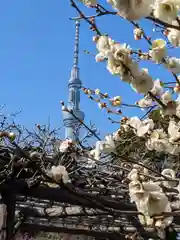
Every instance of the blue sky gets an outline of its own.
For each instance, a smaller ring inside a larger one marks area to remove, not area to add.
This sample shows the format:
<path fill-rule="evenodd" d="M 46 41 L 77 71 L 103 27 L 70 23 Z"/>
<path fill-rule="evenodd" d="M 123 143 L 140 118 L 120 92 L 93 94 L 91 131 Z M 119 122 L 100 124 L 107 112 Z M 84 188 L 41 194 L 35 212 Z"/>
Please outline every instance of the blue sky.
<path fill-rule="evenodd" d="M 5 111 L 7 114 L 20 110 L 22 111 L 17 118 L 17 122 L 31 128 L 37 123 L 43 124 L 47 123 L 50 117 L 51 127 L 58 127 L 62 126 L 61 108 L 59 102 L 62 100 L 67 101 L 67 85 L 72 64 L 74 37 L 74 26 L 73 21 L 69 21 L 69 17 L 76 16 L 76 12 L 70 6 L 68 0 L 32 0 L 28 1 L 20 0 L 13 1 L 7 0 L 1 2 L 0 15 L 0 27 L 1 31 L 0 46 L 0 68 L 1 90 L 1 103 L 6 105 Z M 111 95 L 121 95 L 125 103 L 133 103 L 142 97 L 134 93 L 128 85 L 122 83 L 118 77 L 114 77 L 107 71 L 105 63 L 96 63 L 93 57 L 83 53 L 84 48 L 85 49 L 95 54 L 95 47 L 92 41 L 93 34 L 86 22 L 81 23 L 80 48 L 80 75 L 84 86 L 96 89 L 97 87 L 103 92 L 107 92 Z M 147 51 L 148 45 L 144 40 L 137 42 L 133 41 L 132 27 L 130 24 L 116 16 L 105 16 L 98 19 L 97 23 L 103 33 L 107 33 L 114 39 L 122 43 L 126 42 L 134 48 L 142 48 Z M 107 115 L 99 110 L 95 103 L 90 101 L 86 96 L 82 95 L 81 106 L 86 115 L 86 124 L 91 120 L 100 130 L 103 135 L 112 131 L 119 126 L 110 123 L 107 119 Z M 149 67 L 150 74 L 156 79 L 158 77 L 163 80 L 170 80 L 171 75 L 160 66 L 142 64 Z M 142 21 L 142 25 L 153 38 L 157 37 L 156 34 L 152 35 L 151 25 L 146 21 Z M 140 113 L 132 109 L 127 109 L 124 113 L 132 116 Z M 90 14 L 91 10 L 84 8 L 80 3 L 80 7 Z"/>

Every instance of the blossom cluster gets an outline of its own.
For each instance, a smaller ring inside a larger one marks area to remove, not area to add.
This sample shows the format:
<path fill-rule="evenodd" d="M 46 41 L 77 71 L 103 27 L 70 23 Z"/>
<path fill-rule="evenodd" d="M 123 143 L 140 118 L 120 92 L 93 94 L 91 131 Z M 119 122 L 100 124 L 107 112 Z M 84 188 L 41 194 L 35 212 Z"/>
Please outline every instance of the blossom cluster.
<path fill-rule="evenodd" d="M 133 128 L 135 132 L 136 135 L 140 137 L 145 137 L 146 141 L 145 145 L 146 145 L 147 149 L 151 151 L 154 150 L 158 152 L 164 152 L 169 153 L 173 155 L 176 155 L 180 153 L 180 148 L 179 144 L 180 136 L 180 122 L 176 122 L 173 120 L 169 120 L 167 131 L 166 131 L 162 128 L 155 128 L 155 125 L 152 119 L 147 119 L 142 121 L 137 117 L 131 117 L 127 122 L 127 124 Z"/>
<path fill-rule="evenodd" d="M 129 172 L 128 179 L 130 180 L 129 187 L 129 193 L 131 202 L 135 202 L 137 209 L 141 214 L 139 215 L 139 219 L 142 225 L 149 226 L 154 225 L 157 231 L 160 238 L 165 240 L 164 229 L 172 223 L 174 217 L 164 217 L 162 214 L 166 212 L 171 212 L 172 210 L 170 202 L 166 195 L 163 191 L 162 187 L 160 187 L 160 183 L 167 186 L 171 180 L 165 182 L 163 181 L 158 183 L 151 180 L 146 180 L 145 177 L 148 173 L 147 169 L 143 169 L 136 164 L 130 173 Z M 175 178 L 173 170 L 169 169 L 164 169 L 161 175 L 167 176 L 170 180 Z M 157 215 L 162 215 L 162 217 L 156 218 Z M 174 176 L 171 176 L 173 172 Z M 139 174 L 143 173 L 144 175 Z"/>
<path fill-rule="evenodd" d="M 180 1 L 178 0 L 132 0 L 128 1 L 120 0 L 107 0 L 108 3 L 117 11 L 119 15 L 129 20 L 139 20 L 142 18 L 152 15 L 156 18 L 163 21 L 168 23 L 172 23 L 177 18 L 179 10 L 180 10 Z M 95 0 L 79 0 L 82 2 L 87 6 L 89 7 L 93 7 L 97 5 L 99 3 Z"/>
<path fill-rule="evenodd" d="M 119 76 L 121 79 L 123 81 L 130 84 L 131 88 L 138 93 L 146 94 L 153 89 L 154 85 L 153 80 L 148 71 L 145 67 L 140 69 L 137 62 L 132 59 L 133 50 L 131 49 L 129 45 L 125 44 L 121 44 L 116 42 L 107 36 L 95 36 L 92 40 L 96 42 L 96 46 L 99 53 L 96 56 L 96 61 L 98 62 L 103 61 L 107 61 L 107 70 L 113 75 Z M 171 72 L 175 74 L 180 74 L 180 59 L 176 57 L 167 57 L 166 41 L 162 39 L 157 39 L 152 42 L 151 48 L 148 53 L 142 53 L 141 51 L 140 58 L 143 59 L 149 59 L 156 63 L 161 63 Z M 179 33 L 179 31 L 175 30 L 176 31 Z"/>
<path fill-rule="evenodd" d="M 48 172 L 47 170 L 47 174 L 54 182 L 53 184 L 49 183 L 47 184 L 52 187 L 57 187 L 57 184 L 63 182 L 65 184 L 71 182 L 68 171 L 67 170 L 65 166 L 59 164 L 60 165 L 55 166 L 54 164 Z M 64 153 L 68 153 L 68 152 L 73 150 L 73 148 L 72 148 L 74 144 L 72 140 L 69 140 L 67 139 L 59 143 L 58 141 L 57 143 L 59 152 Z"/>
<path fill-rule="evenodd" d="M 99 109 L 106 109 L 108 113 L 115 113 L 120 115 L 121 119 L 118 130 L 113 133 L 108 135 L 102 140 L 96 142 L 94 149 L 91 150 L 90 154 L 93 159 L 100 162 L 104 157 L 109 156 L 119 160 L 126 161 L 132 164 L 130 160 L 133 154 L 129 149 L 124 155 L 125 141 L 129 142 L 129 136 L 139 140 L 141 147 L 144 147 L 144 154 L 147 154 L 149 158 L 159 156 L 165 156 L 164 158 L 179 160 L 180 148 L 180 60 L 177 55 L 169 55 L 169 47 L 176 48 L 180 48 L 180 20 L 179 16 L 180 6 L 180 0 L 107 0 L 108 5 L 113 8 L 113 13 L 101 6 L 100 0 L 79 0 L 87 6 L 95 9 L 97 13 L 93 19 L 102 15 L 115 14 L 127 20 L 134 26 L 133 34 L 135 41 L 145 39 L 148 43 L 149 48 L 145 51 L 133 49 L 129 44 L 117 42 L 107 35 L 103 34 L 99 31 L 95 31 L 96 35 L 93 37 L 93 41 L 96 45 L 97 53 L 95 57 L 96 62 L 104 62 L 108 71 L 111 75 L 119 77 L 121 81 L 127 83 L 136 93 L 144 95 L 133 106 L 147 111 L 142 118 L 136 116 L 132 117 L 123 117 L 122 107 L 126 105 L 121 96 L 110 97 L 108 93 L 102 94 L 99 89 L 91 90 L 87 88 L 83 88 L 83 92 L 88 95 L 90 99 L 98 103 Z M 139 165 L 133 167 L 132 171 L 128 174 L 129 188 L 128 188 L 130 200 L 136 204 L 137 211 L 142 213 L 138 215 L 141 224 L 145 226 L 154 226 L 156 229 L 160 238 L 165 240 L 165 228 L 171 225 L 173 218 L 172 216 L 163 216 L 163 213 L 172 212 L 174 205 L 165 192 L 164 188 L 174 189 L 178 192 L 177 197 L 179 203 L 180 201 L 180 186 L 179 181 L 176 177 L 175 167 L 169 168 L 163 166 L 160 171 L 161 178 L 151 178 L 146 168 L 140 168 Z M 168 71 L 175 81 L 166 83 L 165 80 L 153 79 L 149 69 L 141 67 L 140 61 L 150 61 L 154 64 L 160 64 L 167 71 Z M 144 18 L 150 19 L 154 22 L 155 32 L 157 27 L 162 37 L 153 39 L 147 36 L 137 21 Z M 91 22 L 91 18 L 85 18 L 82 14 L 82 18 Z M 117 108 L 118 106 L 118 110 L 111 110 L 109 106 Z M 92 28 L 95 29 L 95 20 L 93 20 Z M 179 169 L 179 163 L 176 162 L 176 170 Z M 133 159 L 136 163 L 140 159 Z M 126 135 L 127 139 L 123 139 L 124 135 Z M 150 159 L 151 163 L 156 160 Z M 132 150 L 136 151 L 136 147 Z M 180 208 L 180 203 L 177 207 Z"/>
<path fill-rule="evenodd" d="M 105 136 L 105 139 L 102 141 L 98 141 L 96 142 L 96 146 L 92 151 L 91 149 L 90 155 L 96 160 L 100 160 L 101 154 L 102 153 L 108 154 L 109 152 L 109 154 L 115 152 L 119 139 L 119 133 L 118 131 L 116 132 L 111 135 Z"/>
<path fill-rule="evenodd" d="M 149 151 L 163 152 L 174 155 L 178 155 L 180 152 L 180 121 L 178 122 L 172 119 L 168 123 L 167 129 L 162 129 L 164 128 L 157 127 L 153 120 L 148 118 L 144 120 L 141 120 L 137 117 L 132 117 L 124 120 L 121 125 L 121 129 L 126 132 L 133 131 L 136 136 L 144 139 L 145 145 Z M 98 160 L 100 159 L 101 153 L 115 153 L 118 148 L 118 142 L 121 141 L 121 134 L 119 129 L 118 131 L 110 135 L 106 136 L 104 140 L 96 142 L 96 146 L 91 152 L 95 159 Z"/>

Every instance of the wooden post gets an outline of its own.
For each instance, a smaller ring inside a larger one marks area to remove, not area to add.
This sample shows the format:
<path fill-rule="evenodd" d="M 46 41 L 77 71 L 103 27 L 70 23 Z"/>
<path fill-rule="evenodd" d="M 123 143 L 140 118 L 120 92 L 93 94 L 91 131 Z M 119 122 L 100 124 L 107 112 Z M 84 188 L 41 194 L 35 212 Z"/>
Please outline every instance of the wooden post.
<path fill-rule="evenodd" d="M 14 227 L 15 209 L 15 200 L 14 189 L 11 189 L 11 187 L 7 187 L 9 188 L 4 191 L 3 190 L 2 197 L 3 204 L 2 209 L 4 210 L 2 210 L 5 216 L 2 220 L 3 229 L 6 233 L 5 232 L 5 237 L 1 239 L 0 240 L 12 240 L 13 238 Z"/>
<path fill-rule="evenodd" d="M 1 200 L 0 205 L 0 240 L 6 240 L 6 232 L 7 216 L 7 209 L 6 205 L 2 202 L 2 198 Z"/>

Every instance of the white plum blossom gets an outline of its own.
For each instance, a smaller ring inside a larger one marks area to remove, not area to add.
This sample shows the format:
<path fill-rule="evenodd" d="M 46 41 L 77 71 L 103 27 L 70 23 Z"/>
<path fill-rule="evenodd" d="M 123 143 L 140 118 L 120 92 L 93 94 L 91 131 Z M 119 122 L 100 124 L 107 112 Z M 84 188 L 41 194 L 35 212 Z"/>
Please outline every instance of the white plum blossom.
<path fill-rule="evenodd" d="M 96 160 L 100 160 L 100 157 L 101 153 L 109 153 L 114 152 L 116 147 L 115 142 L 114 136 L 112 135 L 107 135 L 109 136 L 105 136 L 105 140 L 103 141 L 98 141 L 97 140 L 95 149 L 91 150 L 90 155 L 94 157 Z"/>
<path fill-rule="evenodd" d="M 161 173 L 161 175 L 165 176 L 165 177 L 170 179 L 168 180 L 162 181 L 161 183 L 166 187 L 172 188 L 177 186 L 177 183 L 175 181 L 171 181 L 171 179 L 175 179 L 176 175 L 175 176 L 175 171 L 171 169 L 164 169 Z"/>
<path fill-rule="evenodd" d="M 176 85 L 173 89 L 175 93 L 180 94 L 180 88 L 179 84 L 176 84 Z"/>
<path fill-rule="evenodd" d="M 107 70 L 113 75 L 123 75 L 125 71 L 125 67 L 122 63 L 122 62 L 116 59 L 115 58 L 112 53 L 109 53 L 108 56 L 107 66 Z"/>
<path fill-rule="evenodd" d="M 112 44 L 110 44 L 111 50 L 112 52 L 117 54 L 116 57 L 117 58 L 119 57 L 121 60 L 125 55 L 125 57 L 129 55 L 130 55 L 131 51 L 131 49 L 129 45 L 125 43 L 119 44 L 121 43 L 118 43 L 113 40 L 111 40 L 112 42 Z"/>
<path fill-rule="evenodd" d="M 102 61 L 107 60 L 107 70 L 113 75 L 115 75 L 120 76 L 121 80 L 125 82 L 130 83 L 132 80 L 134 78 L 142 75 L 143 74 L 139 72 L 139 67 L 137 62 L 133 61 L 131 57 L 131 48 L 126 44 L 121 44 L 117 43 L 113 40 L 107 36 L 97 36 L 93 38 L 96 43 L 96 47 L 99 52 L 96 56 L 96 61 L 98 62 Z"/>
<path fill-rule="evenodd" d="M 162 130 L 164 129 L 156 129 L 155 131 L 154 129 L 147 141 L 146 144 L 147 149 L 151 151 L 154 150 L 156 150 L 158 152 L 163 152 L 161 151 L 165 150 L 166 146 L 169 142 L 168 143 L 167 134 Z"/>
<path fill-rule="evenodd" d="M 161 173 L 162 175 L 173 179 L 175 178 L 175 174 L 174 170 L 170 169 L 163 169 L 163 171 Z"/>
<path fill-rule="evenodd" d="M 180 47 L 180 31 L 179 31 L 175 29 L 171 29 L 169 33 L 168 32 L 168 36 L 167 36 L 170 43 L 175 47 Z"/>
<path fill-rule="evenodd" d="M 133 78 L 134 78 L 140 75 L 141 73 L 139 69 L 139 67 L 138 63 L 134 61 L 131 59 L 131 62 L 130 60 L 127 66 L 130 73 Z"/>
<path fill-rule="evenodd" d="M 176 114 L 180 119 L 180 97 L 178 97 L 176 101 Z"/>
<path fill-rule="evenodd" d="M 133 164 L 133 168 L 130 173 L 129 173 L 127 177 L 130 181 L 135 181 L 142 180 L 146 179 L 144 177 L 144 175 L 146 175 L 148 174 L 148 170 L 146 168 L 142 167 L 139 167 L 141 166 L 135 164 L 134 166 Z"/>
<path fill-rule="evenodd" d="M 143 191 L 145 190 L 144 188 L 149 191 L 154 192 L 162 192 L 162 190 L 158 184 L 151 182 L 142 184 L 138 179 L 139 174 L 137 170 L 135 169 L 134 169 L 129 173 L 128 177 L 131 181 L 129 185 L 129 190 L 131 201 L 132 202 L 137 202 L 141 197 L 143 198 L 145 192 Z M 138 175 L 134 176 L 132 176 L 136 173 Z"/>
<path fill-rule="evenodd" d="M 122 100 L 120 96 L 116 96 L 110 99 L 109 100 L 112 106 L 120 106 L 122 102 Z"/>
<path fill-rule="evenodd" d="M 174 143 L 178 141 L 179 139 L 180 141 L 180 125 L 175 122 L 176 121 L 171 120 L 169 123 L 168 129 L 168 133 L 170 137 L 169 141 L 172 143 Z"/>
<path fill-rule="evenodd" d="M 121 77 L 121 80 L 129 83 L 130 81 L 131 83 L 132 78 L 138 75 L 139 75 L 139 68 L 137 63 L 132 60 L 130 54 L 131 50 L 128 45 L 124 44 L 117 44 L 117 43 L 111 45 L 110 49 L 106 55 L 108 59 L 107 64 L 107 68 L 109 72 L 113 75 L 117 75 Z"/>
<path fill-rule="evenodd" d="M 153 100 L 147 96 L 143 97 L 145 98 L 140 99 L 137 103 L 138 106 L 142 108 L 144 108 L 152 106 Z"/>
<path fill-rule="evenodd" d="M 148 60 L 149 58 L 149 54 L 147 53 L 142 53 L 144 54 L 140 54 L 139 58 L 142 60 Z"/>
<path fill-rule="evenodd" d="M 67 171 L 65 167 L 60 165 L 58 166 L 52 166 L 51 171 L 50 169 L 49 174 L 56 182 L 60 182 L 62 179 L 63 183 L 67 184 L 66 183 L 70 182 L 69 176 Z"/>
<path fill-rule="evenodd" d="M 180 146 L 177 144 L 171 144 L 170 141 L 168 145 L 167 143 L 167 147 L 166 152 L 171 154 L 172 155 L 179 155 L 180 151 Z"/>
<path fill-rule="evenodd" d="M 162 130 L 164 129 L 157 129 L 153 131 L 150 137 L 152 137 L 150 138 L 154 140 L 153 141 L 157 140 L 158 139 L 163 139 L 167 138 L 167 134 Z"/>
<path fill-rule="evenodd" d="M 161 101 L 166 105 L 170 102 L 172 101 L 172 96 L 170 92 L 171 91 L 168 91 L 164 92 L 161 96 Z"/>
<path fill-rule="evenodd" d="M 156 3 L 154 9 L 154 16 L 162 21 L 166 22 L 171 24 L 173 20 L 175 20 L 177 16 L 180 5 L 180 4 L 179 0 L 156 0 Z"/>
<path fill-rule="evenodd" d="M 118 11 L 120 11 L 120 9 L 124 7 L 126 9 L 128 7 L 128 3 L 124 2 L 126 1 L 121 0 L 117 1 L 119 0 L 107 0 L 108 3 L 112 5 L 112 7 Z"/>
<path fill-rule="evenodd" d="M 121 130 L 122 128 L 124 132 L 129 132 L 131 128 L 126 122 L 125 123 L 121 123 Z"/>
<path fill-rule="evenodd" d="M 168 28 L 167 31 L 167 37 L 170 43 L 175 47 L 180 47 L 180 31 L 176 29 L 172 28 Z M 177 26 L 178 26 L 178 25 L 177 21 L 173 21 L 172 24 L 172 25 Z"/>
<path fill-rule="evenodd" d="M 124 72 L 120 74 L 120 77 L 122 81 L 129 83 L 134 79 L 132 78 L 139 76 L 139 68 L 138 63 L 132 60 L 128 63 L 127 67 L 124 67 Z"/>
<path fill-rule="evenodd" d="M 61 152 L 66 152 L 70 149 L 68 148 L 71 147 L 73 143 L 71 139 L 70 140 L 68 139 L 60 143 L 59 150 Z"/>
<path fill-rule="evenodd" d="M 166 108 L 161 111 L 161 114 L 165 116 L 173 116 L 174 115 L 175 116 L 177 112 L 177 106 L 175 101 L 171 101 L 170 103 L 169 101 L 166 107 Z"/>
<path fill-rule="evenodd" d="M 144 94 L 151 90 L 153 87 L 153 81 L 151 77 L 149 76 L 148 71 L 147 71 L 144 69 L 142 69 L 139 75 L 139 76 L 136 77 L 132 79 L 131 83 L 131 87 L 134 88 L 132 89 L 139 93 L 144 93 Z"/>
<path fill-rule="evenodd" d="M 176 188 L 179 193 L 178 192 L 178 197 L 180 200 L 180 182 L 179 180 L 178 186 Z M 179 207 L 178 206 L 178 208 L 179 208 Z"/>
<path fill-rule="evenodd" d="M 97 62 L 101 62 L 106 60 L 106 58 L 101 52 L 99 53 L 95 56 L 96 63 Z"/>
<path fill-rule="evenodd" d="M 177 108 L 177 104 L 174 100 L 173 102 L 172 93 L 171 95 L 170 91 L 167 91 L 162 94 L 160 100 L 161 98 L 162 103 L 166 104 L 165 105 L 165 109 L 164 107 L 161 111 L 161 114 L 165 116 L 170 115 L 168 116 L 176 115 Z"/>
<path fill-rule="evenodd" d="M 103 36 L 97 36 L 93 37 L 93 41 L 97 42 L 96 43 L 96 47 L 99 53 L 100 53 L 105 57 L 106 57 L 111 48 L 112 45 L 116 43 L 110 38 L 110 37 L 102 35 Z"/>
<path fill-rule="evenodd" d="M 132 127 L 136 129 L 140 128 L 139 127 L 142 123 L 142 121 L 136 116 L 137 117 L 132 117 L 127 120 L 127 124 L 128 124 Z"/>
<path fill-rule="evenodd" d="M 97 5 L 97 1 L 95 0 L 80 0 L 81 2 L 85 4 L 85 5 L 89 7 L 96 6 Z"/>
<path fill-rule="evenodd" d="M 164 91 L 160 80 L 158 79 L 154 81 L 153 87 L 151 91 L 152 94 L 156 96 L 161 96 L 161 95 L 163 92 Z"/>
<path fill-rule="evenodd" d="M 99 108 L 102 109 L 106 107 L 106 103 L 102 102 L 99 102 L 98 105 Z"/>
<path fill-rule="evenodd" d="M 96 145 L 94 149 L 90 151 L 90 155 L 94 157 L 95 160 L 100 160 L 101 153 L 105 153 L 106 154 L 114 152 L 116 152 L 116 142 L 120 141 L 119 140 L 119 130 L 110 135 L 105 136 L 104 140 L 100 141 L 98 141 L 97 140 Z"/>
<path fill-rule="evenodd" d="M 138 211 L 144 214 L 144 216 L 140 215 L 138 216 L 140 221 L 142 225 L 150 226 L 154 225 L 159 228 L 164 229 L 172 223 L 173 219 L 173 217 L 163 217 L 159 219 L 155 219 L 154 220 L 153 215 L 159 214 L 159 215 L 165 212 L 171 212 L 170 201 L 169 203 L 168 199 L 158 184 L 151 182 L 141 182 L 135 179 L 130 182 L 129 187 L 129 193 L 131 200 L 131 202 L 135 202 Z"/>
<path fill-rule="evenodd" d="M 169 137 L 168 134 L 165 133 L 163 129 L 157 129 L 153 131 L 145 144 L 149 151 L 150 149 L 150 151 L 154 150 L 158 152 L 164 152 L 169 153 L 173 155 L 177 155 L 180 151 L 180 149 L 179 145 L 175 144 L 173 144 L 169 141 Z"/>
<path fill-rule="evenodd" d="M 114 55 L 115 59 L 116 59 L 122 62 L 126 65 L 127 64 L 129 64 L 130 58 L 130 54 L 131 50 L 129 46 L 126 44 L 113 44 L 115 45 L 111 45 L 111 52 L 115 54 Z"/>
<path fill-rule="evenodd" d="M 144 17 L 146 17 L 150 15 L 152 11 L 154 0 L 133 0 L 128 1 L 126 0 L 107 0 L 108 3 L 112 5 L 112 7 L 118 11 L 119 15 L 129 20 L 138 20 Z"/>
<path fill-rule="evenodd" d="M 118 142 L 120 139 L 120 129 L 117 130 L 117 131 L 113 133 L 113 138 L 115 142 Z"/>
<path fill-rule="evenodd" d="M 142 29 L 140 28 L 135 28 L 133 32 L 134 34 L 134 38 L 135 40 L 139 40 L 143 38 L 143 34 L 144 34 Z"/>
<path fill-rule="evenodd" d="M 102 150 L 101 148 L 102 152 L 107 153 L 113 152 L 116 146 L 115 147 L 115 143 L 113 135 L 107 135 L 109 136 L 105 136 L 105 140 L 102 144 Z"/>
<path fill-rule="evenodd" d="M 132 169 L 132 171 L 128 174 L 127 178 L 131 181 L 138 181 L 139 177 L 139 174 L 137 169 Z"/>
<path fill-rule="evenodd" d="M 170 57 L 166 59 L 166 61 L 165 65 L 171 72 L 176 73 L 174 74 L 180 73 L 180 58 L 172 57 Z"/>
<path fill-rule="evenodd" d="M 90 156 L 94 157 L 95 160 L 99 160 L 100 159 L 101 151 L 100 147 L 101 143 L 101 141 L 97 141 L 96 144 L 95 149 L 91 150 L 90 152 Z"/>
<path fill-rule="evenodd" d="M 109 51 L 106 51 L 106 55 L 108 59 L 107 68 L 110 72 L 111 74 L 116 75 L 123 75 L 125 71 L 126 66 L 130 63 L 131 63 L 130 52 L 131 51 L 128 45 L 124 44 L 120 44 L 117 43 L 109 45 L 110 46 Z"/>
<path fill-rule="evenodd" d="M 137 136 L 141 137 L 145 135 L 147 132 L 148 134 L 148 131 L 153 129 L 154 127 L 154 123 L 152 119 L 146 119 L 142 121 L 137 117 L 134 117 L 130 118 L 127 122 L 128 126 L 129 125 L 136 130 L 135 132 Z"/>
<path fill-rule="evenodd" d="M 154 62 L 158 63 L 163 62 L 161 61 L 165 58 L 163 57 L 166 57 L 167 52 L 166 51 L 166 41 L 162 39 L 157 39 L 153 41 L 152 44 L 152 48 L 149 52 L 149 54 Z"/>

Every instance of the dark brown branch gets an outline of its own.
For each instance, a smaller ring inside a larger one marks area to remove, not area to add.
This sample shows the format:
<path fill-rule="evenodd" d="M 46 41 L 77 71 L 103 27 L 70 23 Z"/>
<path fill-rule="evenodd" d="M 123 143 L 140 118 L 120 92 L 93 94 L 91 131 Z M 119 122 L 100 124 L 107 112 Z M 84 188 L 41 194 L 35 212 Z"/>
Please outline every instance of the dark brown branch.
<path fill-rule="evenodd" d="M 94 31 L 98 34 L 96 35 L 101 35 L 101 33 L 97 27 L 96 24 L 90 21 L 89 18 L 86 17 L 81 11 L 78 7 L 73 0 L 70 0 L 71 4 L 71 6 L 75 8 L 79 14 L 87 23 L 91 25 L 93 31 Z"/>
<path fill-rule="evenodd" d="M 173 25 L 168 23 L 166 23 L 158 19 L 151 16 L 145 18 L 147 19 L 154 22 L 164 26 L 164 27 L 169 28 L 173 28 L 180 31 L 180 27 L 178 26 Z"/>

